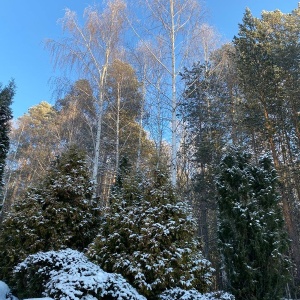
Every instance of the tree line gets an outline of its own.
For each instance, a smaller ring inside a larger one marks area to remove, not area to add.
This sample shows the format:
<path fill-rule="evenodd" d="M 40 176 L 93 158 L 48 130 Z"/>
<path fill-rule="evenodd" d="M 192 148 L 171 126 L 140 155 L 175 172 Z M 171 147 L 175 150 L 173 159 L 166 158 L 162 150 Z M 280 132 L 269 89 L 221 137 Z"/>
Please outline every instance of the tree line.
<path fill-rule="evenodd" d="M 33 187 L 45 177 L 52 160 L 74 144 L 85 152 L 92 181 L 90 203 L 115 213 L 107 218 L 101 232 L 107 234 L 116 221 L 112 219 L 123 214 L 133 219 L 132 211 L 149 211 L 148 202 L 151 198 L 157 207 L 167 204 L 161 198 L 157 204 L 155 194 L 134 190 L 146 183 L 137 177 L 144 173 L 152 180 L 163 180 L 157 174 L 170 175 L 168 189 L 176 191 L 179 200 L 191 206 L 196 223 L 195 234 L 202 242 L 201 250 L 205 259 L 209 260 L 216 271 L 212 284 L 215 289 L 228 289 L 239 299 L 276 299 L 281 293 L 299 295 L 300 270 L 299 185 L 298 159 L 300 133 L 299 120 L 299 56 L 300 12 L 299 7 L 289 13 L 263 11 L 260 18 L 255 18 L 247 8 L 237 34 L 231 43 L 220 45 L 216 32 L 202 20 L 202 10 L 197 1 L 142 1 L 140 10 L 134 10 L 122 0 L 109 1 L 106 7 L 89 7 L 85 10 L 83 25 L 72 10 L 67 10 L 61 22 L 65 36 L 60 40 L 48 40 L 46 44 L 56 66 L 66 71 L 76 72 L 79 79 L 71 83 L 62 78 L 55 81 L 57 90 L 62 92 L 53 106 L 43 102 L 29 109 L 28 113 L 18 119 L 10 134 L 10 150 L 7 157 L 3 190 L 3 213 L 8 213 L 28 200 L 28 187 Z M 103 256 L 96 260 L 109 270 L 114 270 L 114 262 L 102 262 Z M 130 167 L 130 177 L 122 168 L 125 159 Z M 98 240 L 93 248 L 101 252 L 103 239 Z M 116 193 L 116 186 L 122 186 L 122 195 Z M 116 241 L 107 239 L 107 246 Z M 129 208 L 122 207 L 124 200 Z M 134 41 L 128 44 L 127 37 Z M 135 12 L 140 18 L 133 18 Z"/>

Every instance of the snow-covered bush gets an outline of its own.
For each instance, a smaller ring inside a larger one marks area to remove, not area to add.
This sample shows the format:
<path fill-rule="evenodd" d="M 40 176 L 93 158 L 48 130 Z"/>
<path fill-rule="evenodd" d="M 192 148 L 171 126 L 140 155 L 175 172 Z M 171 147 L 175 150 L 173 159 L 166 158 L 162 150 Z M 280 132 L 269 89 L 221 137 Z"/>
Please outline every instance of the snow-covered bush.
<path fill-rule="evenodd" d="M 19 295 L 23 297 L 35 297 L 48 296 L 55 299 L 66 300 L 75 300 L 79 299 L 92 300 L 102 299 L 121 300 L 146 300 L 143 296 L 139 295 L 135 289 L 127 283 L 121 275 L 106 273 L 98 266 L 89 261 L 83 254 L 77 251 L 69 249 L 58 251 L 40 252 L 36 254 L 28 256 L 25 260 L 17 265 L 14 270 L 14 276 L 15 288 Z"/>
<path fill-rule="evenodd" d="M 1 225 L 0 230 L 0 279 L 4 279 L 8 283 L 14 266 L 29 255 L 40 251 L 59 250 L 65 248 L 71 248 L 81 251 L 94 239 L 100 223 L 99 218 L 99 213 L 96 208 L 96 204 L 91 200 L 92 190 L 92 186 L 89 176 L 89 171 L 85 159 L 85 155 L 73 146 L 54 161 L 44 179 L 37 187 L 31 188 L 26 197 L 17 202 L 13 210 L 7 217 Z"/>
<path fill-rule="evenodd" d="M 0 282 L 0 300 L 17 300 L 17 298 L 13 296 L 10 289 L 5 282 L 1 281 Z"/>
<path fill-rule="evenodd" d="M 178 201 L 171 185 L 164 174 L 157 172 L 152 180 L 132 178 L 128 176 L 118 181 L 112 195 L 110 208 L 105 216 L 105 220 L 97 237 L 89 249 L 88 255 L 106 271 L 120 273 L 142 294 L 149 299 L 157 299 L 158 295 L 167 289 L 178 286 L 188 289 L 195 288 L 204 293 L 210 285 L 212 270 L 208 261 L 203 258 L 199 243 L 195 236 L 196 225 L 188 207 L 185 203 Z"/>
<path fill-rule="evenodd" d="M 172 288 L 174 289 L 167 290 L 160 295 L 159 299 L 162 300 L 234 300 L 235 298 L 231 295 L 227 293 L 221 292 L 208 293 L 202 294 L 198 292 L 198 291 L 194 289 L 188 290 L 184 290 L 180 288 Z"/>

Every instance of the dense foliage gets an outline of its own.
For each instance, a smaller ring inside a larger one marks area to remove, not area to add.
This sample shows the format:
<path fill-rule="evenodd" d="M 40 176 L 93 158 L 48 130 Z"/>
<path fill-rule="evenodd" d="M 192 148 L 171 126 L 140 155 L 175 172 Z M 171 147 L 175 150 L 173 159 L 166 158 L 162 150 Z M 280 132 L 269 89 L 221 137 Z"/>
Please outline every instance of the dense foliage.
<path fill-rule="evenodd" d="M 47 174 L 38 187 L 30 189 L 26 197 L 17 202 L 10 213 L 3 222 L 0 229 L 0 254 L 1 278 L 5 278 L 10 275 L 11 269 L 21 260 L 26 258 L 29 254 L 33 254 L 39 251 L 56 250 L 69 247 L 74 249 L 83 250 L 92 240 L 96 234 L 96 231 L 99 225 L 99 213 L 91 199 L 92 187 L 84 154 L 75 148 L 71 148 L 57 158 L 50 167 Z"/>
<path fill-rule="evenodd" d="M 299 149 L 300 144 L 299 117 L 300 106 L 299 97 L 299 83 L 300 67 L 299 62 L 300 10 L 299 6 L 290 13 L 283 13 L 278 10 L 269 12 L 263 11 L 260 18 L 254 17 L 248 8 L 245 13 L 243 21 L 239 28 L 239 33 L 234 39 L 235 54 L 234 58 L 236 63 L 238 83 L 243 96 L 241 102 L 243 109 L 243 117 L 241 121 L 248 139 L 247 144 L 258 158 L 266 149 L 270 152 L 281 181 L 282 202 L 285 221 L 291 243 L 291 256 L 296 266 L 300 266 L 300 231 L 298 219 L 300 215 L 299 204 L 300 195 L 299 176 Z M 295 267 L 294 271 L 295 285 L 300 287 L 300 267 Z"/>
<path fill-rule="evenodd" d="M 185 69 L 181 75 L 185 85 L 184 98 L 180 107 L 187 132 L 183 144 L 182 154 L 192 158 L 191 161 L 194 167 L 193 171 L 188 175 L 192 178 L 190 186 L 184 183 L 183 189 L 192 189 L 192 203 L 194 214 L 197 219 L 198 227 L 198 233 L 203 243 L 203 250 L 205 257 L 209 259 L 217 269 L 218 264 L 216 260 L 216 212 L 215 189 L 214 179 L 215 175 L 215 167 L 219 162 L 222 150 L 230 138 L 227 131 L 232 130 L 233 126 L 232 117 L 229 117 L 232 105 L 227 86 L 220 78 L 219 74 L 215 72 L 215 65 L 194 63 L 190 69 Z"/>
<path fill-rule="evenodd" d="M 219 211 L 219 229 L 220 249 L 223 260 L 229 288 L 238 299 L 260 299 L 270 300 L 281 299 L 287 282 L 290 263 L 287 257 L 288 241 L 284 227 L 284 223 L 277 190 L 278 186 L 277 175 L 270 158 L 266 156 L 262 157 L 258 165 L 251 163 L 251 154 L 234 149 L 223 157 L 220 167 L 220 172 L 217 182 L 219 197 L 218 201 Z"/>
<path fill-rule="evenodd" d="M 12 118 L 12 113 L 11 106 L 13 97 L 15 93 L 15 85 L 13 81 L 12 81 L 5 87 L 3 89 L 0 83 L 0 199 L 2 198 L 2 194 L 3 176 L 6 157 L 9 149 L 9 140 L 10 122 L 9 122 Z M 0 209 L 1 210 L 2 205 Z"/>
<path fill-rule="evenodd" d="M 157 299 L 158 295 L 166 289 L 178 286 L 184 289 L 196 288 L 199 292 L 206 292 L 211 282 L 211 270 L 209 262 L 202 256 L 200 245 L 195 235 L 195 223 L 186 204 L 178 200 L 166 176 L 157 171 L 151 180 L 132 178 L 129 174 L 118 181 L 111 198 L 111 206 L 105 215 L 105 221 L 97 237 L 89 249 L 89 256 L 105 270 L 109 272 L 116 272 L 122 274 L 138 291 L 149 299 Z"/>

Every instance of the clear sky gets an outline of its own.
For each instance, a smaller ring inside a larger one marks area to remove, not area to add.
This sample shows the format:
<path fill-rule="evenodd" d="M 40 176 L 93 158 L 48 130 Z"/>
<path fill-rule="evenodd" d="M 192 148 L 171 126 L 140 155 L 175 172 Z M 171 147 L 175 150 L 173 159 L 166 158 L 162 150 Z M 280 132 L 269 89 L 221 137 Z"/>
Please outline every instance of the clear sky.
<path fill-rule="evenodd" d="M 26 112 L 28 108 L 42 101 L 46 101 L 53 104 L 55 100 L 52 96 L 53 91 L 49 82 L 52 77 L 59 76 L 59 74 L 54 72 L 48 51 L 44 49 L 43 41 L 47 38 L 59 39 L 62 35 L 60 27 L 57 23 L 58 19 L 64 16 L 64 8 L 69 8 L 76 11 L 81 16 L 84 8 L 90 4 L 98 3 L 94 0 L 44 0 L 0 0 L 0 81 L 4 86 L 12 78 L 16 80 L 17 91 L 12 108 L 14 117 L 18 117 Z M 246 7 L 249 7 L 254 16 L 259 17 L 262 10 L 270 11 L 278 9 L 285 13 L 290 12 L 299 5 L 297 0 L 206 0 L 205 3 L 208 14 L 207 22 L 218 30 L 225 40 L 231 41 L 233 37 L 238 31 L 238 25 L 241 21 Z"/>

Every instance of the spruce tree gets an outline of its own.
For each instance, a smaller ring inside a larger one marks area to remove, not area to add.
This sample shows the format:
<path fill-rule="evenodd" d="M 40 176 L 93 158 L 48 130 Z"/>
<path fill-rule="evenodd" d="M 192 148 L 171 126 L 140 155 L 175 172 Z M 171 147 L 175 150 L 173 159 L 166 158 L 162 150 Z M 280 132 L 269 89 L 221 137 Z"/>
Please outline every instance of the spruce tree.
<path fill-rule="evenodd" d="M 85 249 L 92 241 L 96 235 L 100 223 L 99 218 L 99 212 L 96 208 L 96 204 L 92 200 L 92 184 L 89 176 L 89 172 L 84 153 L 79 151 L 76 147 L 71 147 L 54 161 L 50 167 L 46 176 L 38 186 L 29 190 L 25 198 L 17 201 L 12 210 L 7 216 L 0 227 L 0 279 L 9 279 L 13 267 L 23 259 L 29 255 L 41 251 L 58 250 L 66 248 L 70 248 L 81 251 Z"/>
<path fill-rule="evenodd" d="M 281 299 L 287 282 L 290 263 L 286 255 L 289 247 L 282 214 L 280 207 L 280 198 L 277 192 L 278 182 L 276 173 L 271 160 L 268 156 L 263 156 L 257 165 L 252 163 L 250 154 L 233 148 L 229 153 L 223 157 L 220 167 L 220 173 L 217 179 L 219 216 L 219 235 L 220 249 L 228 282 L 229 289 L 235 295 L 236 299 L 267 300 Z"/>
<path fill-rule="evenodd" d="M 140 178 L 131 176 L 123 166 L 120 170 L 118 179 L 111 196 L 111 206 L 106 213 L 104 223 L 98 235 L 89 248 L 89 256 L 105 270 L 122 274 L 138 291 L 149 299 L 158 299 L 158 295 L 165 290 L 174 287 L 180 287 L 184 289 L 190 289 L 194 288 L 201 292 L 206 291 L 211 283 L 211 272 L 210 263 L 203 258 L 198 241 L 195 237 L 196 225 L 186 204 L 178 201 L 171 184 L 165 174 L 156 171 L 151 179 Z"/>
<path fill-rule="evenodd" d="M 10 129 L 10 121 L 12 118 L 12 112 L 11 107 L 13 97 L 15 93 L 15 85 L 13 80 L 8 85 L 2 89 L 1 83 L 0 86 L 0 200 L 2 199 L 3 176 L 6 157 L 9 149 L 9 136 L 8 136 Z M 0 206 L 2 202 L 0 201 Z M 1 210 L 1 205 L 0 209 Z"/>

